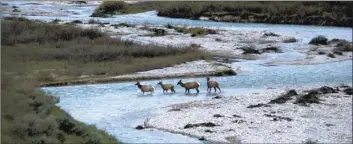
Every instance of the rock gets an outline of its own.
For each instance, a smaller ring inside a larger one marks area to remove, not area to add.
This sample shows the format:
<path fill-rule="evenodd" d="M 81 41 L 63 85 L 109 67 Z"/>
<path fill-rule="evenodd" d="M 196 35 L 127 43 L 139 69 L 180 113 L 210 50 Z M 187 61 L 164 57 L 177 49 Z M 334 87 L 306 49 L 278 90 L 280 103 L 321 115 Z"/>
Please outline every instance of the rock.
<path fill-rule="evenodd" d="M 260 103 L 255 105 L 250 105 L 246 108 L 250 108 L 263 107 L 269 107 L 271 106 L 266 104 Z"/>
<path fill-rule="evenodd" d="M 272 36 L 276 37 L 281 36 L 272 32 L 268 32 L 270 33 L 266 33 L 262 36 L 265 37 Z"/>
<path fill-rule="evenodd" d="M 212 127 L 219 126 L 211 122 L 206 122 L 204 123 L 190 124 L 185 125 L 184 128 L 184 129 L 196 127 L 202 126 L 205 127 Z"/>
<path fill-rule="evenodd" d="M 339 55 L 343 55 L 343 53 L 342 52 L 337 50 L 333 50 L 333 54 Z"/>
<path fill-rule="evenodd" d="M 205 132 L 211 133 L 215 132 L 208 129 L 206 129 Z"/>
<path fill-rule="evenodd" d="M 342 52 L 352 52 L 352 43 L 345 40 L 340 40 L 335 46 L 334 50 Z"/>
<path fill-rule="evenodd" d="M 322 94 L 333 93 L 338 93 L 338 90 L 331 87 L 325 86 L 322 87 L 317 89 L 311 90 L 308 92 L 314 92 L 318 94 Z"/>
<path fill-rule="evenodd" d="M 307 106 L 307 103 L 315 103 L 319 104 L 320 102 L 320 101 L 317 95 L 320 94 L 316 91 L 312 91 L 307 94 L 299 97 L 298 96 L 295 102 L 293 103 L 296 104 L 300 104 L 306 106 Z"/>
<path fill-rule="evenodd" d="M 308 43 L 310 44 L 317 45 L 321 45 L 319 44 L 323 45 L 327 45 L 328 43 L 327 44 L 328 39 L 326 37 L 322 36 L 318 36 L 314 38 Z"/>
<path fill-rule="evenodd" d="M 283 120 L 292 121 L 293 119 L 292 118 L 279 116 L 268 114 L 263 114 L 267 117 L 273 117 L 272 121 L 276 121 Z"/>
<path fill-rule="evenodd" d="M 350 88 L 346 88 L 343 92 L 348 95 L 353 95 L 353 90 L 350 86 Z"/>
<path fill-rule="evenodd" d="M 22 12 L 20 10 L 16 9 L 15 9 L 11 12 Z"/>
<path fill-rule="evenodd" d="M 14 9 L 20 8 L 17 6 L 12 6 L 13 10 Z"/>
<path fill-rule="evenodd" d="M 284 38 L 283 43 L 292 43 L 297 42 L 297 39 L 293 38 L 288 38 L 290 39 L 285 39 Z"/>
<path fill-rule="evenodd" d="M 181 109 L 179 108 L 173 108 L 169 110 L 168 111 L 168 112 L 177 111 L 181 111 Z"/>
<path fill-rule="evenodd" d="M 240 118 L 241 116 L 234 114 L 231 116 Z"/>
<path fill-rule="evenodd" d="M 331 53 L 327 54 L 327 56 L 331 58 L 335 58 L 335 55 Z"/>
<path fill-rule="evenodd" d="M 261 50 L 262 53 L 271 52 L 279 53 L 282 52 L 279 47 L 274 46 L 270 46 L 262 49 Z"/>
<path fill-rule="evenodd" d="M 212 29 L 206 29 L 207 34 L 217 34 L 217 31 Z"/>
<path fill-rule="evenodd" d="M 222 96 L 216 96 L 211 99 L 220 99 L 224 97 Z"/>
<path fill-rule="evenodd" d="M 253 46 L 246 46 L 238 48 L 243 50 L 243 54 L 261 54 L 259 50 L 258 50 Z"/>
<path fill-rule="evenodd" d="M 334 124 L 325 124 L 326 126 L 331 127 L 329 126 L 334 126 Z"/>
<path fill-rule="evenodd" d="M 154 32 L 156 36 L 162 36 L 166 35 L 167 31 L 166 33 L 166 30 L 162 29 L 159 29 L 155 28 L 150 30 Z"/>
<path fill-rule="evenodd" d="M 318 51 L 319 56 L 320 55 L 322 55 L 327 54 L 323 51 Z"/>
<path fill-rule="evenodd" d="M 276 104 L 274 103 L 278 104 L 281 104 L 286 102 L 287 101 L 293 99 L 290 97 L 297 95 L 298 95 L 296 91 L 293 89 L 292 89 L 287 92 L 287 93 L 280 96 L 275 99 L 272 100 L 268 103 L 271 104 Z"/>
<path fill-rule="evenodd" d="M 80 20 L 74 20 L 70 23 L 82 24 L 82 21 Z"/>
<path fill-rule="evenodd" d="M 214 117 L 218 117 L 216 118 L 223 117 L 225 116 L 218 114 L 214 114 L 213 118 Z"/>
<path fill-rule="evenodd" d="M 231 122 L 236 123 L 238 124 L 246 122 L 247 121 L 241 120 L 235 120 Z"/>
<path fill-rule="evenodd" d="M 140 130 L 144 129 L 145 128 L 141 125 L 139 125 L 135 127 L 135 129 Z"/>
<path fill-rule="evenodd" d="M 199 140 L 203 140 L 201 141 L 205 140 L 205 137 L 200 137 Z"/>

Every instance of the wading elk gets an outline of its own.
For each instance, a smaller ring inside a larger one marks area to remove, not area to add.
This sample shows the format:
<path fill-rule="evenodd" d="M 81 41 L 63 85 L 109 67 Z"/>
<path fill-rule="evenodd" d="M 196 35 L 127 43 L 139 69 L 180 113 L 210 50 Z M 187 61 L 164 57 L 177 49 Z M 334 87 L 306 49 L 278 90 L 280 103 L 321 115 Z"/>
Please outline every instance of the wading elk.
<path fill-rule="evenodd" d="M 197 81 L 191 82 L 183 83 L 181 79 L 177 84 L 178 85 L 179 85 L 185 88 L 185 94 L 187 90 L 189 94 L 190 93 L 190 89 L 196 89 L 197 93 L 199 93 L 199 89 L 198 89 L 200 85 L 200 83 L 196 82 Z"/>
<path fill-rule="evenodd" d="M 207 77 L 207 88 L 208 86 L 207 91 L 210 92 L 211 92 L 211 90 L 213 87 L 215 92 L 216 92 L 216 88 L 218 88 L 221 93 L 221 88 L 220 90 L 219 85 L 217 81 L 210 81 L 210 79 L 211 78 Z"/>
<path fill-rule="evenodd" d="M 163 84 L 162 81 L 159 81 L 158 85 L 162 85 L 161 86 L 163 90 L 163 94 L 164 92 L 168 92 L 169 88 L 173 93 L 175 93 L 174 86 L 175 85 L 169 84 Z"/>
<path fill-rule="evenodd" d="M 144 95 L 144 92 L 149 92 L 153 93 L 154 91 L 154 87 L 150 85 L 141 85 L 139 81 L 134 85 L 137 85 L 138 87 L 143 93 Z"/>

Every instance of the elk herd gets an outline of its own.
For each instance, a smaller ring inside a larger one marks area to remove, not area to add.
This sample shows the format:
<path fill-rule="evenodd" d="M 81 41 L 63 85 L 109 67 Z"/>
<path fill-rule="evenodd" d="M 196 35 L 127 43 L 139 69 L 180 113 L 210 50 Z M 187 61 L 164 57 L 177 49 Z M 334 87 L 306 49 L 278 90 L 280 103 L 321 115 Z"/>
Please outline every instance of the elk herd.
<path fill-rule="evenodd" d="M 196 81 L 188 82 L 182 82 L 182 80 L 178 80 L 180 81 L 176 84 L 184 88 L 185 88 L 185 94 L 186 92 L 190 93 L 190 89 L 196 89 L 197 93 L 199 93 L 199 91 L 200 83 Z M 213 87 L 215 92 L 217 91 L 217 88 L 221 93 L 221 90 L 217 81 L 212 81 L 208 76 L 207 79 L 207 91 L 210 93 Z M 151 85 L 141 85 L 139 81 L 135 84 L 140 89 L 143 94 L 146 92 L 150 92 L 153 93 L 154 91 L 154 87 Z M 173 84 L 165 84 L 161 81 L 159 81 L 158 85 L 160 85 L 163 90 L 163 93 L 168 92 L 168 90 L 169 90 L 174 93 L 175 93 L 174 86 Z"/>

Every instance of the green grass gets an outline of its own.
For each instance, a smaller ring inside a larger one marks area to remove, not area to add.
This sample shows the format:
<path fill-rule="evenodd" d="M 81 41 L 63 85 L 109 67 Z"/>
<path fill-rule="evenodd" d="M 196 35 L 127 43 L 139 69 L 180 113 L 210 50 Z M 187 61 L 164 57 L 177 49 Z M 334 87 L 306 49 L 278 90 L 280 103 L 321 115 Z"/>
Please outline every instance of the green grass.
<path fill-rule="evenodd" d="M 212 20 L 216 21 L 233 22 L 247 22 L 264 23 L 287 24 L 321 25 L 330 26 L 341 26 L 350 27 L 352 24 L 352 12 L 349 7 L 352 2 L 308 2 L 304 1 L 288 2 L 266 2 L 244 1 L 240 2 L 232 1 L 214 1 L 210 2 L 200 1 L 159 1 L 141 2 L 133 4 L 128 4 L 121 1 L 117 2 L 108 1 L 102 3 L 91 16 L 100 17 L 105 17 L 114 14 L 126 14 L 142 12 L 153 10 L 158 10 L 158 16 L 163 16 L 177 18 L 184 18 L 197 19 L 202 16 L 208 17 Z"/>

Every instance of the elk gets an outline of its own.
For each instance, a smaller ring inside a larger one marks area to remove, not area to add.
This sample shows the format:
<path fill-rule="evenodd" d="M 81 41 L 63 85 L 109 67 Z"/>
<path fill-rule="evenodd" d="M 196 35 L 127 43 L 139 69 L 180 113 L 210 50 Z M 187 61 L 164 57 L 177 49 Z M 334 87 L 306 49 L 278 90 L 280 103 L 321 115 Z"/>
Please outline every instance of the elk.
<path fill-rule="evenodd" d="M 216 92 L 216 88 L 218 88 L 221 93 L 221 89 L 219 87 L 219 83 L 216 81 L 210 81 L 210 78 L 209 77 L 205 78 L 207 79 L 207 88 L 208 86 L 207 91 L 210 92 L 211 92 L 211 90 L 213 87 L 215 92 Z"/>
<path fill-rule="evenodd" d="M 180 81 L 176 84 L 179 85 L 185 88 L 185 94 L 187 90 L 189 94 L 190 93 L 190 89 L 196 89 L 197 93 L 199 93 L 199 89 L 198 89 L 200 85 L 200 83 L 196 82 L 197 81 L 184 83 L 183 84 L 182 80 L 178 80 Z"/>
<path fill-rule="evenodd" d="M 137 85 L 138 87 L 143 93 L 144 95 L 144 92 L 149 92 L 153 93 L 154 91 L 154 87 L 150 85 L 141 85 L 139 81 L 134 85 Z"/>
<path fill-rule="evenodd" d="M 164 92 L 168 92 L 169 88 L 173 93 L 175 93 L 174 86 L 175 85 L 169 84 L 163 84 L 162 81 L 159 81 L 158 85 L 162 85 L 161 86 L 163 90 L 163 94 Z"/>

